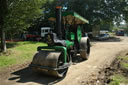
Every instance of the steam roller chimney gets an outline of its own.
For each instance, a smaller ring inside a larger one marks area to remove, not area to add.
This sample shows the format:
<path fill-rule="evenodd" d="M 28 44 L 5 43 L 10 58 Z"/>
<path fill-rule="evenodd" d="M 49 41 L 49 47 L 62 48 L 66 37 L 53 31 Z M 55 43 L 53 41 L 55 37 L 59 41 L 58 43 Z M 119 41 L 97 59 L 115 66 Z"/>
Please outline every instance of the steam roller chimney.
<path fill-rule="evenodd" d="M 55 30 L 57 34 L 57 37 L 60 39 L 62 39 L 62 26 L 61 28 L 62 20 L 61 9 L 62 7 L 61 6 L 57 6 L 56 9 L 56 30 Z"/>

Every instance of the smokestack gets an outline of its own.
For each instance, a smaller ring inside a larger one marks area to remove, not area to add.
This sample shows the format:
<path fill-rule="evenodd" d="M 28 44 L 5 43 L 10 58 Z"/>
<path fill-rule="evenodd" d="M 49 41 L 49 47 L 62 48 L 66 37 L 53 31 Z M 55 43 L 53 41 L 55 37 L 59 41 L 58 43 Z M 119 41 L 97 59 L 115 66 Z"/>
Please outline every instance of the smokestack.
<path fill-rule="evenodd" d="M 57 6 L 56 9 L 56 30 L 55 30 L 59 39 L 62 39 L 62 32 L 61 23 L 62 19 L 61 14 L 61 9 L 62 7 L 61 6 Z"/>

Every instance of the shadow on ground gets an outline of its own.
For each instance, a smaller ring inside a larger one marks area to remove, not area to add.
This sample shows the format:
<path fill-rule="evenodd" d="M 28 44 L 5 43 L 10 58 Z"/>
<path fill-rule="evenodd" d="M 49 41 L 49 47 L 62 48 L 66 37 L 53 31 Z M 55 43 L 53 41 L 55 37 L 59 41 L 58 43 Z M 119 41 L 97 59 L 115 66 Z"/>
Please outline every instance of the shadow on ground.
<path fill-rule="evenodd" d="M 62 80 L 64 78 L 56 78 L 42 74 L 33 72 L 31 69 L 32 68 L 27 67 L 27 68 L 22 69 L 18 71 L 12 73 L 10 73 L 16 77 L 12 77 L 7 80 L 14 81 L 16 81 L 18 83 L 27 83 L 32 82 L 42 84 L 48 85 L 49 84 L 53 84 L 58 82 Z"/>
<path fill-rule="evenodd" d="M 12 48 L 18 45 L 16 42 L 12 42 L 14 43 L 7 43 L 7 48 Z"/>
<path fill-rule="evenodd" d="M 75 64 L 80 63 L 85 61 L 85 59 L 83 59 L 79 56 L 81 55 L 77 55 L 75 58 L 74 56 L 72 60 L 73 64 Z"/>
<path fill-rule="evenodd" d="M 92 40 L 92 42 L 96 42 L 94 41 L 98 42 L 96 41 L 101 42 L 119 42 L 123 41 L 119 38 L 115 37 L 111 37 L 108 39 L 104 39 L 100 40 L 96 39 Z"/>

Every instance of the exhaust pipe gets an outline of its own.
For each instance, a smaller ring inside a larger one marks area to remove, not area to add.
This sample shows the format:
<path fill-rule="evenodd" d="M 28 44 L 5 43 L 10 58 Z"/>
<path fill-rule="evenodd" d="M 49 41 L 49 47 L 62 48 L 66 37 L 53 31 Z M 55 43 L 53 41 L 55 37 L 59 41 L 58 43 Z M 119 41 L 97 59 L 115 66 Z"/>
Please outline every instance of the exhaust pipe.
<path fill-rule="evenodd" d="M 61 26 L 62 22 L 61 9 L 62 7 L 61 6 L 57 6 L 56 9 L 56 29 L 55 30 L 57 34 L 57 37 L 60 39 L 62 39 L 62 30 Z"/>

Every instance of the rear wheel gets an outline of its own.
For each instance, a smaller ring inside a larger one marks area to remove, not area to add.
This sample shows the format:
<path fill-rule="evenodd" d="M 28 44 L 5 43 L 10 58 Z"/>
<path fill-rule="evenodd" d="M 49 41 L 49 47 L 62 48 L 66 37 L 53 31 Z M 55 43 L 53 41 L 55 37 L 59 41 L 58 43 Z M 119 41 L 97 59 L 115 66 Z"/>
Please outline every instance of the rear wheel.
<path fill-rule="evenodd" d="M 88 38 L 86 37 L 82 37 L 80 43 L 80 54 L 81 58 L 86 59 L 90 58 L 89 57 L 90 51 L 90 42 Z"/>

